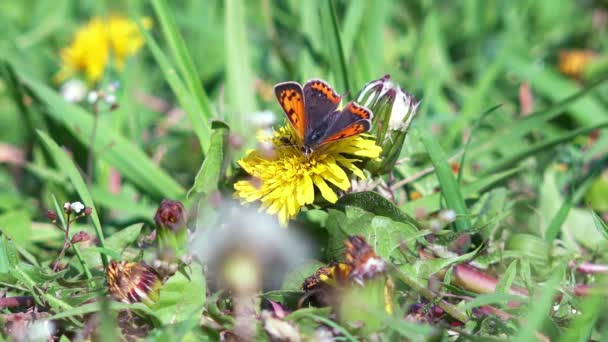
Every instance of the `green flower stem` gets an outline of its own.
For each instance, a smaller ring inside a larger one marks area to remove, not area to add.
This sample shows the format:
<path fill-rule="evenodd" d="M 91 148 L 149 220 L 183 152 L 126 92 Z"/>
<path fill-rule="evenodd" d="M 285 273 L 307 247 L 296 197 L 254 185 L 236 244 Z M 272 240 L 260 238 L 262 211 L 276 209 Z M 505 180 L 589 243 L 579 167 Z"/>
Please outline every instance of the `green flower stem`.
<path fill-rule="evenodd" d="M 467 323 L 468 319 L 467 315 L 459 310 L 454 306 L 446 301 L 442 299 L 436 300 L 438 299 L 436 294 L 430 290 L 423 286 L 422 286 L 414 279 L 402 272 L 399 268 L 392 264 L 388 264 L 391 269 L 398 277 L 400 279 L 416 292 L 424 297 L 431 302 L 435 303 L 442 309 L 452 317 L 457 320 L 463 323 Z"/>

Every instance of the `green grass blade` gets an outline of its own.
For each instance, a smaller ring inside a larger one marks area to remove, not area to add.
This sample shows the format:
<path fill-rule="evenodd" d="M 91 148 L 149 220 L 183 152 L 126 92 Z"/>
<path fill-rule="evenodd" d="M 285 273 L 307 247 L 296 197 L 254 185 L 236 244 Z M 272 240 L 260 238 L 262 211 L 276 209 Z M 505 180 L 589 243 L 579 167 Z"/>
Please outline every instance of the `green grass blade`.
<path fill-rule="evenodd" d="M 320 16 L 322 32 L 326 42 L 327 55 L 336 80 L 336 88 L 341 92 L 348 92 L 352 97 L 354 93 L 350 86 L 344 51 L 341 40 L 340 31 L 338 24 L 335 8 L 333 0 L 322 1 L 320 9 Z"/>
<path fill-rule="evenodd" d="M 90 193 L 83 178 L 71 159 L 67 155 L 55 142 L 52 138 L 42 131 L 38 131 L 38 134 L 44 143 L 55 161 L 57 167 L 61 168 L 65 174 L 67 174 L 70 179 L 80 198 L 85 205 L 92 208 L 92 212 L 90 216 L 92 222 L 101 247 L 105 247 L 104 241 L 104 237 L 101 225 L 96 208 Z M 108 264 L 108 260 L 106 254 L 100 254 L 105 268 Z"/>
<path fill-rule="evenodd" d="M 503 146 L 537 129 L 541 129 L 548 121 L 562 114 L 567 109 L 578 103 L 593 90 L 606 81 L 608 77 L 603 77 L 589 84 L 583 89 L 563 99 L 549 108 L 533 113 L 526 117 L 504 127 L 493 134 L 493 139 L 484 142 L 471 145 L 471 154 L 477 154 L 494 149 L 499 146 Z"/>
<path fill-rule="evenodd" d="M 185 194 L 185 190 L 165 172 L 153 163 L 151 159 L 140 149 L 100 120 L 98 124 L 95 145 L 95 150 L 99 151 L 96 156 L 103 159 L 118 169 L 122 175 L 141 188 L 144 192 L 158 196 L 172 198 L 180 198 Z M 47 113 L 51 118 L 68 129 L 82 144 L 91 148 L 90 143 L 91 130 L 93 129 L 93 116 L 82 108 L 67 102 L 49 87 L 29 76 L 25 72 L 18 70 L 19 76 L 41 100 L 49 106 Z"/>
<path fill-rule="evenodd" d="M 521 329 L 518 334 L 513 340 L 514 341 L 533 342 L 538 340 L 535 333 L 540 332 L 543 323 L 553 303 L 554 296 L 558 289 L 561 279 L 563 276 L 563 267 L 558 267 L 558 269 L 553 271 L 552 275 L 544 285 L 542 290 L 539 290 L 540 297 L 534 300 L 534 302 L 524 319 Z"/>
<path fill-rule="evenodd" d="M 530 82 L 533 89 L 545 96 L 555 101 L 559 101 L 564 95 L 574 93 L 580 90 L 580 86 L 574 81 L 568 79 L 564 76 L 560 75 L 556 70 L 544 67 L 540 69 L 536 63 L 530 63 L 530 61 L 516 54 L 512 54 L 507 57 L 506 62 L 509 71 Z M 566 107 L 570 115 L 581 125 L 588 125 L 598 123 L 605 114 L 605 106 L 592 97 L 585 97 L 580 99 L 577 104 Z"/>
<path fill-rule="evenodd" d="M 198 76 L 199 74 L 195 67 L 194 63 L 183 38 L 179 32 L 176 24 L 169 8 L 165 0 L 153 0 L 152 5 L 160 21 L 161 28 L 163 29 L 164 36 L 169 45 L 171 51 L 180 71 L 181 75 L 185 81 L 191 94 L 196 101 L 195 101 L 198 106 L 201 113 L 206 120 L 204 121 L 207 126 L 211 125 L 209 122 L 213 117 L 213 112 L 209 100 Z"/>
<path fill-rule="evenodd" d="M 441 188 L 443 196 L 446 200 L 448 208 L 454 210 L 457 216 L 455 223 L 457 231 L 468 231 L 471 227 L 471 223 L 469 218 L 468 210 L 461 191 L 460 186 L 455 178 L 444 151 L 434 137 L 428 134 L 419 134 L 419 135 L 435 168 L 435 173 Z"/>
<path fill-rule="evenodd" d="M 226 93 L 229 106 L 234 115 L 229 122 L 238 132 L 245 132 L 245 127 L 247 114 L 258 110 L 257 104 L 253 89 L 253 73 L 251 69 L 249 48 L 250 44 L 247 38 L 246 8 L 248 3 L 242 0 L 233 0 L 225 2 L 225 24 L 226 40 L 225 44 L 227 60 L 226 61 Z"/>
<path fill-rule="evenodd" d="M 518 173 L 522 169 L 518 168 L 514 168 L 509 170 L 493 174 L 487 177 L 478 180 L 470 184 L 465 185 L 461 187 L 462 195 L 466 198 L 472 197 L 476 195 L 480 192 L 488 188 L 494 184 L 504 180 Z M 430 213 L 440 210 L 438 205 L 441 193 L 433 193 L 435 194 L 425 196 L 419 200 L 408 202 L 400 207 L 406 214 L 414 216 L 417 208 L 421 208 Z"/>
<path fill-rule="evenodd" d="M 561 342 L 583 342 L 591 340 L 591 334 L 598 320 L 601 316 L 600 312 L 604 307 L 605 299 L 599 291 L 597 293 L 593 293 L 582 301 L 579 310 L 580 314 L 574 316 L 574 318 L 559 340 Z"/>
<path fill-rule="evenodd" d="M 608 121 L 603 121 L 596 124 L 578 129 L 554 138 L 545 140 L 530 146 L 526 149 L 515 152 L 497 161 L 486 169 L 482 171 L 482 175 L 488 175 L 506 168 L 520 161 L 541 151 L 555 146 L 573 139 L 582 134 L 585 134 L 599 128 L 606 127 L 608 126 Z"/>
<path fill-rule="evenodd" d="M 217 189 L 224 163 L 225 154 L 229 128 L 223 122 L 213 122 L 214 130 L 211 136 L 211 143 L 209 151 L 195 178 L 194 184 L 188 192 L 188 196 L 192 192 L 209 194 Z"/>
<path fill-rule="evenodd" d="M 547 229 L 545 233 L 545 239 L 548 243 L 552 243 L 552 241 L 556 239 L 559 233 L 562 226 L 565 221 L 572 206 L 572 198 L 567 198 L 562 204 L 557 212 L 549 224 Z"/>
<path fill-rule="evenodd" d="M 152 36 L 140 26 L 143 35 L 149 48 L 157 62 L 167 82 L 173 91 L 180 104 L 187 114 L 192 124 L 192 127 L 198 139 L 202 149 L 206 152 L 209 146 L 209 138 L 211 131 L 210 126 L 208 122 L 205 118 L 202 110 L 197 106 L 194 95 L 188 90 L 172 65 L 168 57 L 163 52 Z"/>

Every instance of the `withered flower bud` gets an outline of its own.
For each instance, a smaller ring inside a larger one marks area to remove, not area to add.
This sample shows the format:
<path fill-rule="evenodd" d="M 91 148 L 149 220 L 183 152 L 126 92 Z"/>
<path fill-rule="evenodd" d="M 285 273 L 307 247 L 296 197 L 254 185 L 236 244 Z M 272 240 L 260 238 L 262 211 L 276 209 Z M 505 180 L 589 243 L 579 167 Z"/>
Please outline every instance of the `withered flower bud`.
<path fill-rule="evenodd" d="M 185 209 L 183 205 L 180 201 L 176 201 L 167 199 L 163 199 L 154 217 L 155 223 L 159 230 L 165 229 L 169 229 L 174 232 L 178 232 L 182 230 L 186 227 L 187 218 Z"/>
<path fill-rule="evenodd" d="M 364 280 L 372 278 L 379 274 L 383 273 L 386 269 L 386 264 L 384 260 L 376 254 L 372 247 L 367 243 L 363 237 L 359 236 L 350 236 L 345 242 L 346 251 L 345 256 L 346 263 L 351 267 L 350 278 L 356 282 L 362 284 Z"/>
<path fill-rule="evenodd" d="M 55 222 L 57 218 L 57 214 L 54 211 L 48 210 L 47 209 L 46 216 L 51 222 Z"/>
<path fill-rule="evenodd" d="M 71 242 L 73 244 L 77 244 L 75 243 L 90 241 L 90 236 L 87 232 L 83 231 L 81 231 L 77 233 L 72 237 Z"/>
<path fill-rule="evenodd" d="M 113 259 L 107 267 L 106 274 L 108 290 L 114 299 L 130 304 L 137 302 L 141 302 L 149 306 L 153 304 L 158 300 L 162 281 L 157 272 L 151 267 L 142 262 L 138 263 L 125 261 L 119 262 Z"/>

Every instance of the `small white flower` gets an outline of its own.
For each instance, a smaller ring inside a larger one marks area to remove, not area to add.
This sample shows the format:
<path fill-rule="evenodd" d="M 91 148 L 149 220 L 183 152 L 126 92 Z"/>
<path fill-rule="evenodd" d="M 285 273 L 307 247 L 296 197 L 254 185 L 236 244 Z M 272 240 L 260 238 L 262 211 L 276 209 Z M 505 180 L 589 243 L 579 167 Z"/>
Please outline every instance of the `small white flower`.
<path fill-rule="evenodd" d="M 74 202 L 70 204 L 70 206 L 71 210 L 77 214 L 81 212 L 85 207 L 81 202 Z"/>
<path fill-rule="evenodd" d="M 87 101 L 91 104 L 92 104 L 96 103 L 99 97 L 97 91 L 92 91 L 88 93 L 87 97 Z"/>
<path fill-rule="evenodd" d="M 65 100 L 72 103 L 80 102 L 85 96 L 87 91 L 85 83 L 80 80 L 76 79 L 72 79 L 63 84 L 60 89 L 60 93 Z"/>
<path fill-rule="evenodd" d="M 64 211 L 66 211 L 70 210 L 71 204 L 70 202 L 65 202 L 63 206 Z"/>

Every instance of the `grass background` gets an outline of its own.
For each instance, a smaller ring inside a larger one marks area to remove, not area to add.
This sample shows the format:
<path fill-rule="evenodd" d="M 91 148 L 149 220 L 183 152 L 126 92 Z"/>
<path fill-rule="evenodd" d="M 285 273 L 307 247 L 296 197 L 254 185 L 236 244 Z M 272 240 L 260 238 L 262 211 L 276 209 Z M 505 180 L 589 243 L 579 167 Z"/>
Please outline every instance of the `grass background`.
<path fill-rule="evenodd" d="M 150 222 L 160 198 L 184 198 L 210 146 L 211 119 L 226 121 L 234 136 L 241 136 L 249 147 L 253 146 L 249 120 L 258 110 L 272 110 L 280 121 L 283 115 L 272 93 L 273 84 L 288 80 L 304 81 L 317 77 L 329 81 L 341 93 L 353 95 L 369 81 L 388 74 L 407 91 L 423 101 L 401 156 L 409 159 L 395 168 L 395 177 L 401 180 L 434 164 L 437 171 L 397 190 L 421 193 L 421 200 L 398 203 L 400 209 L 413 216 L 421 206 L 431 213 L 446 205 L 462 215 L 453 229 L 460 232 L 475 229 L 492 242 L 497 231 L 508 230 L 517 241 L 490 247 L 485 259 L 498 258 L 498 252 L 511 252 L 534 265 L 534 284 L 558 284 L 577 280 L 566 275 L 556 281 L 541 270 L 568 260 L 606 260 L 606 229 L 600 216 L 608 211 L 606 186 L 607 116 L 608 86 L 603 83 L 608 7 L 604 1 L 456 1 L 269 1 L 219 1 L 64 1 L 0 2 L 0 142 L 19 149 L 25 156 L 23 163 L 0 163 L 0 228 L 17 243 L 23 256 L 34 264 L 52 258 L 52 249 L 61 247 L 61 234 L 45 223 L 44 210 L 53 207 L 53 195 L 61 203 L 75 199 L 76 193 L 86 202 L 85 187 L 75 182 L 77 170 L 69 169 L 47 150 L 50 138 L 69 149 L 78 168 L 86 171 L 94 120 L 90 105 L 69 105 L 59 95 L 53 77 L 60 67 L 59 50 L 69 43 L 74 32 L 91 17 L 122 13 L 136 20 L 149 16 L 154 23 L 146 38 L 146 44 L 122 71 L 108 70 L 98 88 L 119 80 L 118 110 L 99 112 L 95 143 L 95 177 L 88 189 L 101 215 L 94 227 L 109 236 L 135 222 Z M 600 54 L 598 66 L 576 81 L 561 74 L 557 68 L 560 49 L 590 49 Z M 530 331 L 519 331 L 528 338 L 543 324 L 543 310 L 530 310 Z M 607 330 L 593 330 L 596 321 L 605 323 L 605 317 L 593 316 L 576 327 L 606 337 Z M 456 180 L 446 159 L 466 149 Z M 111 194 L 107 187 L 116 170 L 124 181 L 119 194 Z M 520 97 L 529 93 L 533 97 L 532 114 L 524 113 Z M 177 122 L 168 122 L 168 111 L 184 109 Z M 510 260 L 499 259 L 497 274 L 507 272 Z M 245 149 L 232 150 L 229 158 L 234 162 Z M 596 142 L 589 144 L 590 133 L 599 132 Z M 516 281 L 526 282 L 521 266 Z M 582 301 L 582 307 L 593 306 L 592 301 Z M 434 190 L 442 189 L 444 202 Z"/>

